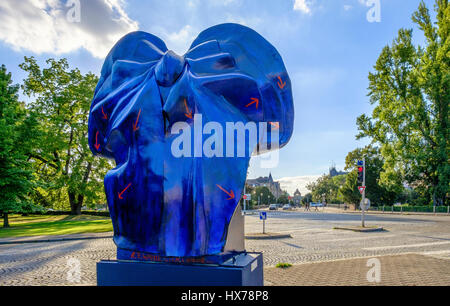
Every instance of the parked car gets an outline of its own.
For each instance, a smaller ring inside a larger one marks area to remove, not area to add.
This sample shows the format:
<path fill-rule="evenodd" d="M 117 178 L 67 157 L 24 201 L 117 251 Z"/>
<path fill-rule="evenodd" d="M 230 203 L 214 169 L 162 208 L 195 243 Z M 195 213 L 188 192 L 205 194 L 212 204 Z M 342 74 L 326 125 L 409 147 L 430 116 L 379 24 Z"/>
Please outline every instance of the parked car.
<path fill-rule="evenodd" d="M 278 210 L 278 205 L 276 204 L 272 204 L 269 206 L 269 210 Z"/>
<path fill-rule="evenodd" d="M 283 210 L 292 210 L 292 206 L 290 204 L 286 204 L 283 206 Z"/>

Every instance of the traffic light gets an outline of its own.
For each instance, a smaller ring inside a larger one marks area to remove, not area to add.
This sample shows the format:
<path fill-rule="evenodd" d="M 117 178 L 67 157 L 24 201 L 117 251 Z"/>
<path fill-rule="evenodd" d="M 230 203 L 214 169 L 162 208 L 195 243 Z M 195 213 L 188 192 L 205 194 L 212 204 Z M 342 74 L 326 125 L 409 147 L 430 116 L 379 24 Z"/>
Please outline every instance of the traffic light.
<path fill-rule="evenodd" d="M 357 170 L 358 170 L 357 180 L 358 184 L 363 184 L 364 182 L 364 167 L 363 165 L 359 165 Z"/>

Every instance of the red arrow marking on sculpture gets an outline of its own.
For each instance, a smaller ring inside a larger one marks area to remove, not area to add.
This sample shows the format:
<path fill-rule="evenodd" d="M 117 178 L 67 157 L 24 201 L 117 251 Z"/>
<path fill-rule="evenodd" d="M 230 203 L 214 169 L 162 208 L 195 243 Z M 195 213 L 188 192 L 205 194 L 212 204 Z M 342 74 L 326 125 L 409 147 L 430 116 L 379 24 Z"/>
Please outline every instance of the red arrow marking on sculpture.
<path fill-rule="evenodd" d="M 258 109 L 259 105 L 259 99 L 255 98 L 251 98 L 251 100 L 252 102 L 246 105 L 247 108 L 252 105 L 255 104 L 256 104 L 256 109 Z"/>
<path fill-rule="evenodd" d="M 133 124 L 133 130 L 135 133 L 138 129 L 139 131 L 139 127 L 137 126 L 138 124 L 141 112 L 141 109 L 140 109 L 138 114 L 136 122 Z"/>
<path fill-rule="evenodd" d="M 185 100 L 184 98 L 184 102 L 186 110 L 185 116 L 188 118 L 192 119 L 192 110 L 190 110 L 187 104 L 186 98 Z"/>
<path fill-rule="evenodd" d="M 96 137 L 96 142 L 94 146 L 95 147 L 98 152 L 100 148 L 100 144 L 98 142 L 98 137 L 99 133 L 97 130 Z"/>
<path fill-rule="evenodd" d="M 284 89 L 285 85 L 286 87 L 286 82 L 283 82 L 282 78 L 279 76 L 278 77 L 279 82 L 278 80 L 278 87 L 279 85 L 280 89 Z"/>
<path fill-rule="evenodd" d="M 275 127 L 275 129 L 279 129 L 280 127 L 280 126 L 279 122 L 270 122 L 268 123 Z"/>
<path fill-rule="evenodd" d="M 235 196 L 233 190 L 230 191 L 232 192 L 229 192 L 220 186 L 221 185 L 216 184 L 217 187 L 219 188 L 229 196 L 231 197 L 226 200 L 230 200 L 235 198 Z"/>
<path fill-rule="evenodd" d="M 108 120 L 108 116 L 107 115 L 104 111 L 103 107 L 102 106 L 102 110 L 103 118 L 101 119 Z"/>
<path fill-rule="evenodd" d="M 131 183 L 120 193 L 118 193 L 118 195 L 119 199 L 123 199 L 122 195 L 126 192 L 125 191 L 132 185 Z"/>

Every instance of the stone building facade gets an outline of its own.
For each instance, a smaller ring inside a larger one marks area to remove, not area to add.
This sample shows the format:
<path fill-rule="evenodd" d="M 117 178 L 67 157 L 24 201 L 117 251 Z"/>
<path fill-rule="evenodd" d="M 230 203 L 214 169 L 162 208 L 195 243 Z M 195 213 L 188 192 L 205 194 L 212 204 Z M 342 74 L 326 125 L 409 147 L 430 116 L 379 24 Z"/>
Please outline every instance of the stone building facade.
<path fill-rule="evenodd" d="M 294 194 L 293 199 L 294 204 L 297 206 L 301 205 L 301 201 L 303 197 L 302 198 L 301 192 L 297 189 Z"/>
<path fill-rule="evenodd" d="M 260 177 L 256 179 L 248 179 L 246 184 L 252 187 L 267 187 L 274 196 L 274 197 L 278 199 L 282 194 L 283 196 L 283 192 L 280 186 L 280 183 L 273 180 L 271 173 L 270 172 L 269 177 Z"/>

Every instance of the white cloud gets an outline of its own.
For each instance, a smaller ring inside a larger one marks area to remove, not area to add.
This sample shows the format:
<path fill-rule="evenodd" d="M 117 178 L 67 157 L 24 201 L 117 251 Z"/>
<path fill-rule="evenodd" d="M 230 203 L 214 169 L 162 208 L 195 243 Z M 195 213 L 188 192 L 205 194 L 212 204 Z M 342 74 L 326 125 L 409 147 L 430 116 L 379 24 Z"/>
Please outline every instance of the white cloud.
<path fill-rule="evenodd" d="M 80 22 L 71 22 L 67 16 L 70 8 L 66 7 L 66 1 L 58 0 L 1 0 L 0 5 L 0 39 L 18 51 L 26 50 L 37 54 L 49 53 L 58 55 L 73 52 L 83 47 L 94 56 L 100 58 L 105 57 L 114 44 L 124 35 L 138 29 L 138 23 L 130 19 L 124 10 L 124 0 L 80 0 Z M 79 1 L 71 1 L 76 3 Z"/>
<path fill-rule="evenodd" d="M 311 5 L 310 1 L 304 0 L 295 0 L 294 5 L 294 10 L 297 10 L 303 12 L 301 13 L 310 14 L 311 12 Z"/>
<path fill-rule="evenodd" d="M 290 195 L 293 195 L 296 189 L 300 189 L 299 190 L 303 196 L 304 195 L 310 192 L 306 187 L 309 184 L 316 181 L 320 176 L 321 175 L 309 175 L 311 176 L 306 176 L 288 177 L 282 178 L 275 181 L 279 182 L 282 189 L 287 191 Z"/>
<path fill-rule="evenodd" d="M 194 40 L 201 31 L 194 26 L 187 24 L 177 30 L 170 31 L 163 27 L 158 25 L 155 25 L 148 29 L 146 31 L 155 35 L 162 39 L 165 43 L 168 49 L 172 50 L 180 55 L 184 55 Z"/>
<path fill-rule="evenodd" d="M 169 48 L 181 55 L 185 53 L 195 38 L 200 32 L 189 25 L 186 25 L 177 32 L 173 32 L 163 35 L 164 40 Z"/>

